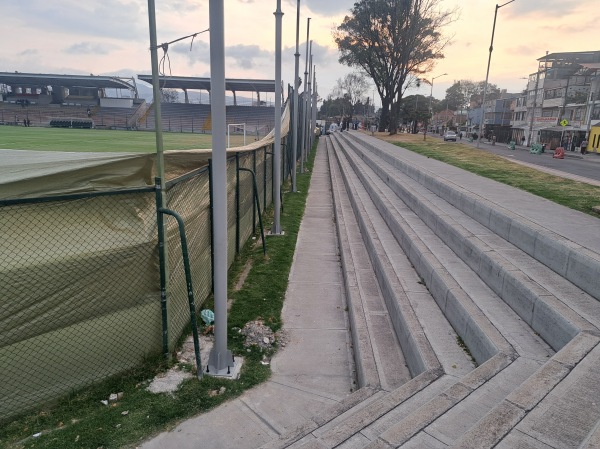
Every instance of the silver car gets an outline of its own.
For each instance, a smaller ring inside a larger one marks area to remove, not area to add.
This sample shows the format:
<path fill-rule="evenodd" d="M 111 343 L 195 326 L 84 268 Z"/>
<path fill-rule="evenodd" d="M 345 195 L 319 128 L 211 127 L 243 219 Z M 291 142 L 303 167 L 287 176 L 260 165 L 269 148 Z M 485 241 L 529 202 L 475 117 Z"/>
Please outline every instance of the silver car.
<path fill-rule="evenodd" d="M 443 137 L 444 141 L 451 141 L 449 140 L 456 142 L 457 140 L 457 134 L 453 131 L 447 131 L 444 135 Z"/>

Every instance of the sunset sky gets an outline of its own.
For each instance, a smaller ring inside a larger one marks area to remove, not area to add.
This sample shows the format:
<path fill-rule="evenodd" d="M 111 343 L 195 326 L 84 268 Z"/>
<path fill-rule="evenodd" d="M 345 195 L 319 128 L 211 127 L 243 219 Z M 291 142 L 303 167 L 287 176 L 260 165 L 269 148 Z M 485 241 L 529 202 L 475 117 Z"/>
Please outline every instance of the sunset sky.
<path fill-rule="evenodd" d="M 115 74 L 127 76 L 151 73 L 149 52 L 148 5 L 145 0 L 55 0 L 29 0 L 25 2 L 12 1 L 3 2 L 0 55 L 0 71 L 71 74 Z M 600 16 L 596 0 L 582 0 L 575 2 L 560 0 L 517 0 L 499 9 L 489 81 L 511 92 L 522 91 L 527 82 L 522 78 L 535 71 L 536 59 L 552 52 L 600 50 L 596 34 Z M 276 0 L 227 0 L 225 6 L 226 78 L 274 79 L 275 16 Z M 439 61 L 427 78 L 448 73 L 434 81 L 433 96 L 441 99 L 454 80 L 469 79 L 475 81 L 484 80 L 496 2 L 483 0 L 443 0 L 439 3 L 444 10 L 458 8 L 458 18 L 446 30 L 453 43 L 445 50 L 445 59 Z M 313 41 L 313 51 L 320 97 L 328 97 L 337 79 L 353 70 L 339 64 L 337 49 L 333 41 L 332 33 L 355 2 L 347 0 L 301 0 L 300 39 L 300 73 L 304 72 L 306 30 L 306 19 L 311 16 L 310 37 Z M 165 42 L 209 28 L 209 0 L 156 0 L 158 42 Z M 189 40 L 169 48 L 171 75 L 209 77 L 209 32 L 196 37 L 191 53 Z M 293 82 L 296 17 L 296 1 L 283 0 L 283 57 L 282 77 L 285 84 Z M 429 86 L 421 86 L 419 93 L 429 95 Z"/>

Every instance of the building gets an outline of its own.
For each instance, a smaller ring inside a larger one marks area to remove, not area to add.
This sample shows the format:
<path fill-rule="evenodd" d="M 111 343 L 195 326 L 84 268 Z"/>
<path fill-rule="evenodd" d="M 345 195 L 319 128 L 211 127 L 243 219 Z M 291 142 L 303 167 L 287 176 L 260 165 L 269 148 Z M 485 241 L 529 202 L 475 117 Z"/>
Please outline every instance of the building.
<path fill-rule="evenodd" d="M 498 142 L 506 142 L 510 141 L 512 137 L 511 128 L 511 121 L 513 117 L 513 112 L 511 108 L 512 102 L 522 94 L 508 93 L 504 89 L 498 99 L 487 100 L 483 106 L 483 112 L 484 116 L 483 123 L 484 127 L 483 132 L 483 136 L 489 138 L 493 135 Z"/>
<path fill-rule="evenodd" d="M 525 107 L 527 112 L 523 121 L 523 104 L 517 100 L 514 106 L 511 124 L 513 138 L 520 140 L 520 136 L 525 136 L 528 145 L 535 143 L 547 143 L 550 149 L 562 146 L 569 150 L 574 150 L 588 133 L 588 122 L 593 121 L 595 101 L 591 87 L 592 80 L 596 78 L 600 67 L 600 51 L 553 53 L 538 59 L 538 70 L 529 75 L 526 93 Z"/>

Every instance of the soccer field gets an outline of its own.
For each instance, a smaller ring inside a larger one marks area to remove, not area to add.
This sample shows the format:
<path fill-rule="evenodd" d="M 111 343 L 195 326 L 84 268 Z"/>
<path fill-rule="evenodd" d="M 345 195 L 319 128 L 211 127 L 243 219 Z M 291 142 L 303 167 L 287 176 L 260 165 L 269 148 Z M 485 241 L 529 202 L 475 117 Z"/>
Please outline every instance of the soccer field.
<path fill-rule="evenodd" d="M 156 151 L 156 142 L 154 132 L 140 131 L 127 131 L 47 128 L 12 126 L 0 126 L 0 149 L 81 152 L 128 152 L 151 153 Z M 174 150 L 207 149 L 212 147 L 212 136 L 208 134 L 176 133 L 163 133 L 163 144 L 164 150 Z M 231 146 L 243 146 L 243 136 L 237 135 L 231 135 Z M 247 144 L 251 141 L 247 137 Z"/>

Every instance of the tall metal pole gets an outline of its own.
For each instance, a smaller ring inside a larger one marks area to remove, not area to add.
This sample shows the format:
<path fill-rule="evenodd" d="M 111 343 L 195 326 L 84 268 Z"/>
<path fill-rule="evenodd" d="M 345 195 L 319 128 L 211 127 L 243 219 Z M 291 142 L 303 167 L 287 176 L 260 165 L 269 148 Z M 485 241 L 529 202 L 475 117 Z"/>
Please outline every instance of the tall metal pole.
<path fill-rule="evenodd" d="M 485 105 L 489 75 L 491 60 L 493 49 L 493 45 L 495 30 L 498 9 L 511 3 L 516 0 L 512 0 L 502 5 L 496 4 L 494 16 L 493 26 L 491 39 L 491 43 L 489 49 L 489 54 L 487 66 L 486 78 L 484 86 L 483 96 L 482 103 L 482 113 L 480 123 L 479 131 L 479 135 L 476 146 L 478 149 L 480 146 L 480 142 L 482 138 L 485 113 Z"/>
<path fill-rule="evenodd" d="M 214 252 L 214 271 L 215 342 L 210 354 L 207 369 L 208 374 L 220 374 L 229 373 L 229 368 L 233 366 L 233 355 L 227 348 L 227 192 L 227 176 L 225 94 L 224 9 L 223 0 L 209 0 L 210 52 L 211 78 L 212 153 L 212 167 L 213 215 L 212 219 Z"/>
<path fill-rule="evenodd" d="M 281 235 L 280 212 L 281 205 L 280 200 L 281 178 L 281 99 L 282 95 L 281 82 L 282 23 L 281 0 L 277 0 L 277 8 L 275 14 L 276 29 L 275 46 L 275 119 L 274 140 L 273 171 L 273 189 L 274 219 L 271 234 Z"/>
<path fill-rule="evenodd" d="M 310 129 L 313 130 L 311 133 L 313 143 L 315 139 L 315 135 L 314 131 L 317 127 L 317 68 L 316 64 L 313 68 L 313 84 L 312 103 L 313 105 L 311 119 L 311 124 Z M 310 146 L 311 150 L 312 150 L 312 145 Z"/>
<path fill-rule="evenodd" d="M 292 140 L 292 157 L 293 161 L 292 166 L 292 192 L 297 192 L 296 167 L 297 163 L 298 131 L 298 104 L 299 98 L 298 94 L 299 84 L 299 59 L 300 55 L 299 50 L 299 34 L 300 12 L 300 0 L 297 0 L 297 10 L 296 33 L 296 44 L 295 61 L 294 82 L 293 107 Z"/>
<path fill-rule="evenodd" d="M 304 74 L 303 107 L 302 130 L 301 146 L 300 165 L 300 173 L 304 173 L 304 162 L 306 142 L 305 143 L 306 135 L 306 113 L 307 115 L 306 106 L 307 85 L 308 69 L 308 62 L 309 38 L 310 22 L 311 18 L 307 18 L 307 34 L 306 45 L 305 68 Z"/>
<path fill-rule="evenodd" d="M 159 70 L 158 65 L 155 4 L 155 0 L 148 0 L 150 47 L 153 90 L 153 96 L 155 112 L 155 127 L 157 176 L 160 180 L 156 187 L 161 190 L 157 194 L 157 224 L 159 247 L 159 262 L 161 269 L 161 303 L 163 326 L 163 352 L 167 358 L 169 353 L 168 319 L 170 308 L 167 298 L 169 273 L 168 269 L 167 244 L 165 221 L 164 215 L 158 212 L 159 208 L 167 206 L 166 198 L 162 127 L 161 104 L 161 95 L 159 81 Z"/>
<path fill-rule="evenodd" d="M 305 117 L 306 123 L 305 129 L 306 135 L 306 146 L 304 152 L 304 156 L 305 162 L 308 158 L 308 154 L 311 148 L 312 142 L 312 133 L 310 127 L 311 118 L 312 110 L 312 103 L 311 98 L 312 94 L 312 90 L 311 86 L 312 82 L 312 40 L 310 40 L 309 51 L 309 58 L 308 79 L 306 89 L 306 113 Z"/>

